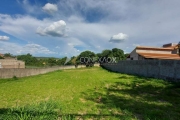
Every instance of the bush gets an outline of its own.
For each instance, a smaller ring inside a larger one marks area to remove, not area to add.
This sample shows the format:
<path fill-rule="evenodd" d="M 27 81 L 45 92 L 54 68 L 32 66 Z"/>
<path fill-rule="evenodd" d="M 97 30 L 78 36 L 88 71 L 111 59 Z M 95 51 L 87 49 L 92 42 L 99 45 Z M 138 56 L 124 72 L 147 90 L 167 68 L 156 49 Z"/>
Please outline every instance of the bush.
<path fill-rule="evenodd" d="M 15 80 L 17 80 L 19 79 L 15 76 L 13 76 L 14 81 Z"/>

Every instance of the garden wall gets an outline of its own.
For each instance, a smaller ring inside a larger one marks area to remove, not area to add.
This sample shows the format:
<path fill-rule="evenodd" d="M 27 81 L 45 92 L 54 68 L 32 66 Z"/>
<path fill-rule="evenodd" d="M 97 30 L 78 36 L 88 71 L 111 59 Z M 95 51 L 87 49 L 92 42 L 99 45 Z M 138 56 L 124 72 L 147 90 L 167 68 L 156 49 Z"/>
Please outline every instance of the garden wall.
<path fill-rule="evenodd" d="M 0 78 L 12 78 L 13 76 L 20 77 L 30 76 L 35 75 L 42 74 L 58 70 L 69 69 L 75 69 L 75 66 L 73 65 L 69 65 L 71 66 L 66 65 L 66 66 L 55 67 L 41 68 L 1 68 L 0 71 Z M 80 68 L 85 67 L 84 65 L 80 65 L 76 68 Z"/>
<path fill-rule="evenodd" d="M 180 83 L 180 60 L 127 60 L 125 61 L 120 61 L 117 63 L 110 64 L 108 63 L 103 64 L 102 67 L 111 71 L 128 74 L 137 75 L 148 77 L 158 78 L 167 80 L 172 81 L 179 81 Z"/>

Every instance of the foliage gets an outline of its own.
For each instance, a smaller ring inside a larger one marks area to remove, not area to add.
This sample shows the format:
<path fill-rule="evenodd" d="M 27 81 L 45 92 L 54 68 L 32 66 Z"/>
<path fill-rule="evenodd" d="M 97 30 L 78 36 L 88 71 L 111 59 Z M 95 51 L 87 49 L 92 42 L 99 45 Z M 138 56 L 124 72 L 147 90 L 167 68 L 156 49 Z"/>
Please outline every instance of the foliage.
<path fill-rule="evenodd" d="M 25 65 L 34 65 L 38 63 L 37 59 L 34 57 L 29 53 L 25 55 L 21 55 L 17 56 L 17 59 L 20 60 L 25 61 Z"/>
<path fill-rule="evenodd" d="M 83 64 L 87 66 L 85 67 L 92 67 L 94 65 L 95 61 L 93 61 L 93 58 L 96 57 L 95 53 L 90 51 L 85 51 L 81 53 L 80 54 L 77 58 L 76 61 L 77 64 Z"/>
<path fill-rule="evenodd" d="M 100 53 L 95 54 L 94 52 L 89 51 L 85 51 L 81 52 L 79 56 L 78 56 L 76 60 L 76 64 L 84 64 L 88 66 L 93 66 L 93 65 L 95 62 L 104 63 L 108 62 L 108 59 L 115 59 L 117 63 L 120 60 L 125 60 L 126 58 L 124 54 L 124 51 L 120 49 L 116 48 L 114 48 L 111 50 L 106 49 L 104 50 Z M 89 58 L 91 59 L 88 59 Z"/>
<path fill-rule="evenodd" d="M 35 66 L 39 67 L 37 66 L 42 67 L 51 66 L 55 66 L 60 65 L 58 66 L 64 65 L 65 61 L 66 61 L 67 57 L 59 58 L 52 58 L 54 57 L 48 58 L 38 58 L 34 57 L 30 54 L 29 53 L 25 55 L 19 55 L 18 54 L 17 59 L 20 60 L 24 61 L 26 66 Z M 67 64 L 67 65 L 71 65 L 73 64 L 70 60 Z"/>
<path fill-rule="evenodd" d="M 94 52 L 90 51 L 84 51 L 80 53 L 77 57 L 75 56 L 71 57 L 69 61 L 68 62 L 66 61 L 70 58 L 65 57 L 61 58 L 57 58 L 49 57 L 51 58 L 43 57 L 35 57 L 30 54 L 30 53 L 23 55 L 18 55 L 17 58 L 19 60 L 21 60 L 25 62 L 26 67 L 40 67 L 55 66 L 70 65 L 74 65 L 83 64 L 87 66 L 87 67 L 91 66 L 90 67 L 94 66 L 95 61 L 96 62 L 103 63 L 107 62 L 108 57 L 116 57 L 116 61 L 123 60 L 126 58 L 124 54 L 123 50 L 116 48 L 111 49 L 113 50 L 107 50 L 109 49 L 104 50 L 100 53 L 95 54 Z M 9 53 L 5 53 L 7 54 L 3 54 L 7 57 L 13 57 L 13 55 Z"/>
<path fill-rule="evenodd" d="M 37 103 L 29 105 L 23 106 L 24 107 L 17 106 L 13 108 L 7 108 L 0 111 L 0 119 L 7 120 L 7 119 L 10 120 L 42 120 L 46 119 L 57 120 L 58 118 L 58 113 L 60 110 L 60 105 L 58 103 L 51 100 L 47 100 L 49 101 L 44 101 L 37 104 Z"/>
<path fill-rule="evenodd" d="M 1 55 L 0 58 L 0 59 L 4 59 Z"/>
<path fill-rule="evenodd" d="M 47 61 L 49 66 L 55 66 L 57 64 L 57 60 L 54 58 L 49 58 Z"/>
<path fill-rule="evenodd" d="M 10 53 L 6 53 L 5 52 L 4 57 L 15 57 Z"/>
<path fill-rule="evenodd" d="M 118 61 L 120 60 L 124 60 L 125 58 L 124 51 L 122 50 L 117 48 L 113 48 L 112 51 L 113 57 L 116 57 Z"/>
<path fill-rule="evenodd" d="M 125 58 L 126 58 L 131 54 L 127 53 L 125 54 Z"/>
<path fill-rule="evenodd" d="M 17 80 L 19 79 L 15 76 L 13 76 L 14 81 L 15 80 Z"/>
<path fill-rule="evenodd" d="M 125 58 L 124 51 L 120 49 L 116 48 L 111 49 L 113 50 L 109 50 L 107 49 L 102 51 L 102 53 L 98 53 L 97 55 L 99 58 L 99 62 L 102 63 L 106 63 L 108 58 L 112 58 L 112 57 L 116 59 L 116 63 L 117 62 L 120 60 L 124 60 Z"/>

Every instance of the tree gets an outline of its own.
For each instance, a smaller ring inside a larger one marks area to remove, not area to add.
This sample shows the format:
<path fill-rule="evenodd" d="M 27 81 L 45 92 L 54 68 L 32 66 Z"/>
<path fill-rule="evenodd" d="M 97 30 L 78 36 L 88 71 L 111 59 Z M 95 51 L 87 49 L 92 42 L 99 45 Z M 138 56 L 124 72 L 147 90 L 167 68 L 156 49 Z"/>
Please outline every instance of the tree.
<path fill-rule="evenodd" d="M 102 57 L 102 54 L 101 53 L 97 53 L 96 55 L 98 58 Z"/>
<path fill-rule="evenodd" d="M 25 55 L 20 55 L 16 57 L 18 58 L 16 59 L 21 60 L 25 62 L 25 65 L 30 65 L 28 66 L 34 65 L 32 66 L 37 66 L 38 60 L 29 53 Z"/>
<path fill-rule="evenodd" d="M 56 59 L 54 58 L 48 58 L 47 62 L 48 60 L 48 65 L 51 66 L 55 66 L 56 64 Z"/>
<path fill-rule="evenodd" d="M 4 59 L 1 55 L 0 58 L 0 59 Z"/>
<path fill-rule="evenodd" d="M 9 53 L 5 53 L 4 56 L 5 57 L 15 57 L 13 55 Z"/>
<path fill-rule="evenodd" d="M 99 55 L 98 58 L 99 56 L 98 60 L 100 64 L 108 62 L 107 61 L 108 57 L 113 57 L 112 51 L 107 49 L 105 50 L 103 50 L 101 54 L 97 54 Z"/>
<path fill-rule="evenodd" d="M 92 67 L 93 66 L 95 62 L 94 59 L 96 56 L 94 52 L 89 51 L 85 51 L 81 53 L 80 54 L 77 58 L 76 61 L 77 64 L 83 64 L 87 66 L 85 67 L 90 67 L 88 66 Z"/>
<path fill-rule="evenodd" d="M 125 58 L 124 51 L 120 49 L 116 48 L 114 48 L 112 49 L 113 57 L 117 57 L 116 58 L 117 61 L 122 60 L 126 59 Z"/>
<path fill-rule="evenodd" d="M 111 49 L 113 50 L 109 50 L 107 49 L 102 51 L 102 53 L 95 54 L 98 56 L 99 60 L 98 60 L 101 65 L 103 63 L 116 62 L 120 60 L 124 60 L 125 59 L 124 52 L 123 50 L 116 48 Z"/>
<path fill-rule="evenodd" d="M 76 63 L 76 59 L 78 59 L 74 56 L 70 58 L 70 60 L 65 64 L 70 65 L 75 65 Z"/>
<path fill-rule="evenodd" d="M 102 57 L 112 57 L 113 56 L 112 51 L 107 49 L 108 50 L 103 50 L 101 54 Z"/>
<path fill-rule="evenodd" d="M 127 53 L 125 55 L 125 59 L 131 54 Z"/>

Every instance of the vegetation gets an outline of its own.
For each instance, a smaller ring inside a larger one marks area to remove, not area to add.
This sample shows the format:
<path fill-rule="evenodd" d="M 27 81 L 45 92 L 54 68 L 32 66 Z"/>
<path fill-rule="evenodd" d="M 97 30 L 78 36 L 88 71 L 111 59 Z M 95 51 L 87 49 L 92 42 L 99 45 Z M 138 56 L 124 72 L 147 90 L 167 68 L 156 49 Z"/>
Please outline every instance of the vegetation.
<path fill-rule="evenodd" d="M 103 50 L 102 53 L 98 53 L 97 55 L 99 58 L 99 62 L 102 63 L 107 63 L 108 61 L 108 57 L 112 58 L 112 57 L 116 58 L 116 60 L 115 58 L 116 62 L 120 60 L 125 60 L 125 58 L 124 51 L 120 49 L 116 48 L 111 49 L 113 50 Z"/>
<path fill-rule="evenodd" d="M 85 51 L 81 53 L 80 54 L 77 58 L 76 61 L 77 64 L 83 64 L 87 66 L 88 68 L 90 66 L 91 68 L 96 61 L 93 61 L 93 58 L 96 57 L 95 53 L 90 51 Z"/>
<path fill-rule="evenodd" d="M 0 58 L 0 59 L 4 59 L 1 55 Z"/>
<path fill-rule="evenodd" d="M 14 58 L 16 56 L 13 56 L 13 55 L 9 53 L 5 53 L 2 57 L 0 54 L 0 59 L 9 58 Z"/>
<path fill-rule="evenodd" d="M 5 52 L 4 57 L 13 58 L 14 56 L 10 53 L 6 53 Z"/>
<path fill-rule="evenodd" d="M 60 65 L 58 66 L 64 65 L 65 61 L 66 61 L 67 57 L 61 58 L 62 59 L 58 58 L 51 58 L 53 57 L 49 58 L 38 58 L 34 57 L 30 54 L 29 53 L 25 55 L 18 55 L 17 58 L 19 60 L 25 61 L 25 65 L 28 67 L 30 66 L 30 67 L 34 66 L 32 67 L 41 67 L 52 66 L 56 66 Z M 65 65 L 72 65 L 73 63 L 72 64 L 71 60 Z"/>
<path fill-rule="evenodd" d="M 85 51 L 81 52 L 78 56 L 74 56 L 70 58 L 65 57 L 61 58 L 45 57 L 35 57 L 30 54 L 30 53 L 22 55 L 15 56 L 9 53 L 5 53 L 4 56 L 6 58 L 15 58 L 15 57 L 19 60 L 20 60 L 24 61 L 27 68 L 35 68 L 42 67 L 57 66 L 61 66 L 65 64 L 68 65 L 76 65 L 83 64 L 87 66 L 87 67 L 91 66 L 90 67 L 94 66 L 94 63 L 107 63 L 108 57 L 114 57 L 116 61 L 113 62 L 116 62 L 120 60 L 124 60 L 128 55 L 123 53 L 125 52 L 124 51 L 120 49 L 116 48 L 111 49 L 113 50 L 104 50 L 100 53 L 95 54 L 94 52 L 90 51 Z M 0 56 L 0 59 L 4 59 L 4 58 Z M 71 59 L 68 61 L 66 60 Z M 84 59 L 81 59 L 82 58 Z"/>
<path fill-rule="evenodd" d="M 124 119 L 130 120 L 143 119 L 150 120 L 148 119 L 178 120 L 180 117 L 180 103 L 179 105 L 180 97 L 180 90 L 178 82 L 175 84 L 166 82 L 162 80 L 155 79 L 129 75 L 109 72 L 101 68 L 87 68 L 70 70 L 58 71 L 36 76 L 27 77 L 15 79 L 0 79 L 0 120 L 9 119 L 25 120 L 30 119 L 34 120 L 55 119 L 55 120 L 60 119 L 68 120 L 77 119 L 111 119 L 115 120 Z"/>
<path fill-rule="evenodd" d="M 125 58 L 126 58 L 131 54 L 127 53 L 125 54 Z"/>
<path fill-rule="evenodd" d="M 113 50 L 107 50 L 109 49 L 104 50 L 100 53 L 95 54 L 94 52 L 88 51 L 84 51 L 81 53 L 80 54 L 77 58 L 76 60 L 76 64 L 83 64 L 87 66 L 88 67 L 90 66 L 91 67 L 95 64 L 93 63 L 98 63 L 102 64 L 103 63 L 114 62 L 118 62 L 120 60 L 125 60 L 126 58 L 126 57 L 123 50 L 116 48 L 111 49 Z"/>

